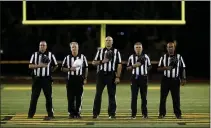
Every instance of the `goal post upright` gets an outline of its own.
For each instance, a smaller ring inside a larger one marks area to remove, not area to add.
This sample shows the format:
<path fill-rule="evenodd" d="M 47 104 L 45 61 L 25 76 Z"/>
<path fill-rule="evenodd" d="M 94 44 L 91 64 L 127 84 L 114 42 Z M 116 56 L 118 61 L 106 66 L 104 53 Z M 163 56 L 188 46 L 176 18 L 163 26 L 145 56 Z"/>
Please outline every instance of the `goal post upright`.
<path fill-rule="evenodd" d="M 26 15 L 27 11 L 26 9 L 27 9 L 26 1 L 24 0 L 22 2 L 22 22 L 24 25 L 23 21 L 26 21 L 27 19 L 27 13 Z"/>
<path fill-rule="evenodd" d="M 186 21 L 185 18 L 185 0 L 182 0 L 181 3 L 181 19 L 182 21 Z"/>
<path fill-rule="evenodd" d="M 101 24 L 101 38 L 100 47 L 103 48 L 105 47 L 105 43 L 106 33 L 106 24 Z"/>

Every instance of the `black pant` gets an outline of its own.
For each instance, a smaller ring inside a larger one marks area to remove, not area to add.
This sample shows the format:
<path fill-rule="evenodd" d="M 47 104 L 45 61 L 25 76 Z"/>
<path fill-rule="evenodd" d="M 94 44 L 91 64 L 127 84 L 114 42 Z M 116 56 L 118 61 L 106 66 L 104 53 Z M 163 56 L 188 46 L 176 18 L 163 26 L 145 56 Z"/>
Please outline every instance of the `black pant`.
<path fill-rule="evenodd" d="M 137 112 L 137 102 L 139 89 L 140 87 L 141 103 L 142 115 L 146 115 L 148 114 L 147 107 L 147 90 L 148 84 L 147 86 L 148 80 L 147 76 L 141 76 L 137 77 L 133 75 L 131 79 L 132 82 L 131 87 L 131 104 L 132 116 L 136 116 Z"/>
<path fill-rule="evenodd" d="M 169 91 L 171 91 L 172 101 L 173 99 L 173 105 L 174 113 L 176 116 L 180 116 L 181 115 L 180 104 L 180 82 L 179 78 L 171 78 L 163 77 L 161 82 L 161 86 L 160 93 L 161 93 L 160 98 L 160 106 L 159 111 L 160 115 L 161 115 L 165 116 L 166 114 L 166 101 Z"/>
<path fill-rule="evenodd" d="M 30 105 L 29 111 L 28 114 L 29 117 L 33 117 L 36 111 L 37 102 L 40 95 L 41 90 L 42 88 L 46 99 L 46 106 L 47 112 L 49 117 L 52 117 L 53 116 L 53 112 L 52 97 L 52 81 L 51 77 L 44 77 L 42 78 L 36 77 L 33 78 L 32 91 Z"/>
<path fill-rule="evenodd" d="M 67 86 L 66 84 L 67 93 L 68 107 L 68 111 L 70 115 L 74 115 L 81 114 L 82 105 L 83 91 L 83 77 L 81 76 L 71 76 L 70 76 L 68 81 L 67 79 Z"/>
<path fill-rule="evenodd" d="M 101 71 L 99 71 L 97 75 L 97 79 L 96 92 L 94 102 L 93 111 L 93 115 L 99 115 L 100 113 L 102 97 L 102 95 L 105 85 L 107 85 L 108 96 L 109 98 L 108 115 L 111 116 L 115 116 L 116 112 L 116 101 L 115 97 L 116 93 L 116 84 L 114 83 L 115 81 L 115 72 L 105 73 Z"/>

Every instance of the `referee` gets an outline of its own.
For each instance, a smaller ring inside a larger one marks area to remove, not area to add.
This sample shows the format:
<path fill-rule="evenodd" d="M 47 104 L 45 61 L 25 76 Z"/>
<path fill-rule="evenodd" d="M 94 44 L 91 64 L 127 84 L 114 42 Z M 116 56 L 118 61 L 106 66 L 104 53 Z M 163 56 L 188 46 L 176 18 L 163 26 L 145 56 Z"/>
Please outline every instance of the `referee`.
<path fill-rule="evenodd" d="M 108 94 L 109 100 L 108 111 L 109 119 L 117 118 L 116 117 L 116 98 L 115 100 L 116 94 L 116 83 L 117 85 L 120 81 L 120 76 L 122 67 L 121 62 L 121 57 L 120 52 L 116 49 L 112 47 L 113 41 L 112 37 L 108 36 L 107 38 L 106 36 L 106 47 L 98 50 L 98 51 L 92 63 L 94 65 L 99 67 L 99 70 L 97 74 L 97 79 L 96 92 L 94 101 L 93 112 L 93 119 L 98 118 L 98 117 L 100 113 L 101 105 L 102 95 L 105 85 L 107 85 Z"/>
<path fill-rule="evenodd" d="M 37 102 L 40 95 L 41 90 L 42 88 L 46 99 L 46 107 L 48 115 L 45 119 L 48 120 L 54 118 L 54 114 L 52 102 L 52 79 L 51 72 L 55 71 L 58 66 L 57 63 L 56 59 L 53 53 L 51 52 L 46 50 L 47 48 L 47 44 L 45 41 L 41 41 L 39 45 L 39 51 L 32 54 L 30 61 L 29 68 L 33 70 L 33 77 L 32 92 L 31 97 L 30 106 L 28 114 L 28 118 L 33 118 L 34 115 L 36 111 Z"/>
<path fill-rule="evenodd" d="M 127 70 L 132 70 L 131 85 L 131 113 L 131 118 L 134 119 L 136 118 L 137 110 L 137 99 L 139 90 L 140 88 L 140 92 L 142 103 L 141 102 L 142 113 L 142 118 L 148 118 L 147 103 L 147 95 L 148 79 L 147 74 L 148 76 L 148 72 L 151 68 L 151 63 L 149 58 L 148 55 L 143 53 L 142 50 L 143 50 L 142 45 L 140 42 L 136 42 L 134 46 L 135 54 L 132 54 L 129 58 L 127 66 Z"/>
<path fill-rule="evenodd" d="M 168 95 L 169 91 L 170 91 L 172 96 L 174 113 L 177 119 L 181 119 L 182 118 L 181 116 L 182 114 L 180 108 L 180 85 L 184 85 L 186 82 L 186 76 L 185 67 L 186 67 L 182 57 L 180 54 L 175 53 L 175 45 L 173 42 L 169 42 L 167 45 L 167 49 L 168 53 L 161 56 L 158 66 L 158 71 L 164 71 L 164 75 L 161 82 L 161 88 L 160 93 L 161 93 L 160 97 L 160 101 L 159 114 L 158 118 L 164 118 L 166 114 L 166 99 Z M 179 73 L 182 68 L 182 73 L 181 84 L 180 81 L 180 73 Z"/>
<path fill-rule="evenodd" d="M 61 70 L 64 72 L 67 72 L 67 82 L 66 86 L 67 92 L 68 106 L 69 118 L 71 119 L 76 118 L 80 119 L 81 117 L 82 100 L 83 96 L 83 85 L 87 83 L 88 69 L 88 65 L 86 57 L 82 54 L 78 53 L 78 51 L 79 47 L 77 42 L 71 42 L 70 44 L 71 50 L 71 54 L 66 56 L 63 61 Z M 77 59 L 81 59 L 83 62 L 83 63 L 82 67 L 77 67 L 79 68 L 73 67 L 74 60 L 75 62 Z"/>

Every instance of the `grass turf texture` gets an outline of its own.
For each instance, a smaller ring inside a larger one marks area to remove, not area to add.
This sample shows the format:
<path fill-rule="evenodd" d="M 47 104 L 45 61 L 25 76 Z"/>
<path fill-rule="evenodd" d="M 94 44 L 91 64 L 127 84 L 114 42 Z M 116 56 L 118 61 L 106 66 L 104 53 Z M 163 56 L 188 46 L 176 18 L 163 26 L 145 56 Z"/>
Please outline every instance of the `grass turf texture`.
<path fill-rule="evenodd" d="M 4 127 L 201 127 L 209 127 L 210 123 L 209 118 L 210 120 L 209 88 L 209 84 L 196 84 L 188 84 L 181 88 L 181 108 L 183 115 L 183 119 L 175 119 L 173 112 L 173 108 L 172 103 L 171 94 L 169 93 L 167 101 L 167 114 L 165 119 L 157 119 L 158 113 L 160 93 L 159 84 L 149 84 L 148 89 L 148 105 L 149 119 L 141 119 L 141 101 L 139 93 L 138 106 L 138 114 L 135 120 L 130 119 L 130 107 L 131 101 L 130 96 L 131 94 L 130 89 L 130 85 L 117 85 L 116 102 L 117 100 L 117 119 L 112 120 L 108 119 L 107 111 L 108 101 L 107 89 L 105 88 L 102 99 L 101 113 L 99 119 L 95 120 L 92 119 L 92 110 L 95 92 L 95 85 L 85 85 L 84 88 L 83 104 L 82 113 L 82 120 L 72 119 L 68 119 L 67 108 L 66 88 L 65 85 L 53 85 L 53 104 L 56 118 L 50 121 L 44 121 L 43 119 L 47 114 L 45 107 L 45 99 L 42 91 L 38 102 L 37 107 L 37 111 L 35 115 L 34 119 L 27 119 L 27 114 L 30 101 L 31 91 L 30 85 L 3 85 L 3 88 L 1 90 L 1 126 Z"/>

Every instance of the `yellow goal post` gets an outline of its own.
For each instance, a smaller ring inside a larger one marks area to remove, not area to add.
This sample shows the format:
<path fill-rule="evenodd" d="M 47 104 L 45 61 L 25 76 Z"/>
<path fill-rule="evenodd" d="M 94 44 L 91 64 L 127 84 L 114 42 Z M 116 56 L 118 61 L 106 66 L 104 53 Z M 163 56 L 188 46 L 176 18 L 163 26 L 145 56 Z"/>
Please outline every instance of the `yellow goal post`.
<path fill-rule="evenodd" d="M 22 3 L 22 11 L 23 15 L 22 24 L 25 25 L 101 25 L 101 32 L 100 37 L 101 35 L 100 47 L 105 47 L 106 28 L 106 25 L 184 25 L 186 24 L 185 15 L 185 1 L 183 0 L 181 2 L 181 19 L 179 20 L 27 20 L 27 5 L 26 0 L 23 0 Z M 28 61 L 1 61 L 1 64 L 6 64 L 6 63 L 10 64 L 21 63 L 28 63 Z M 152 61 L 152 63 L 159 63 L 156 61 Z"/>

